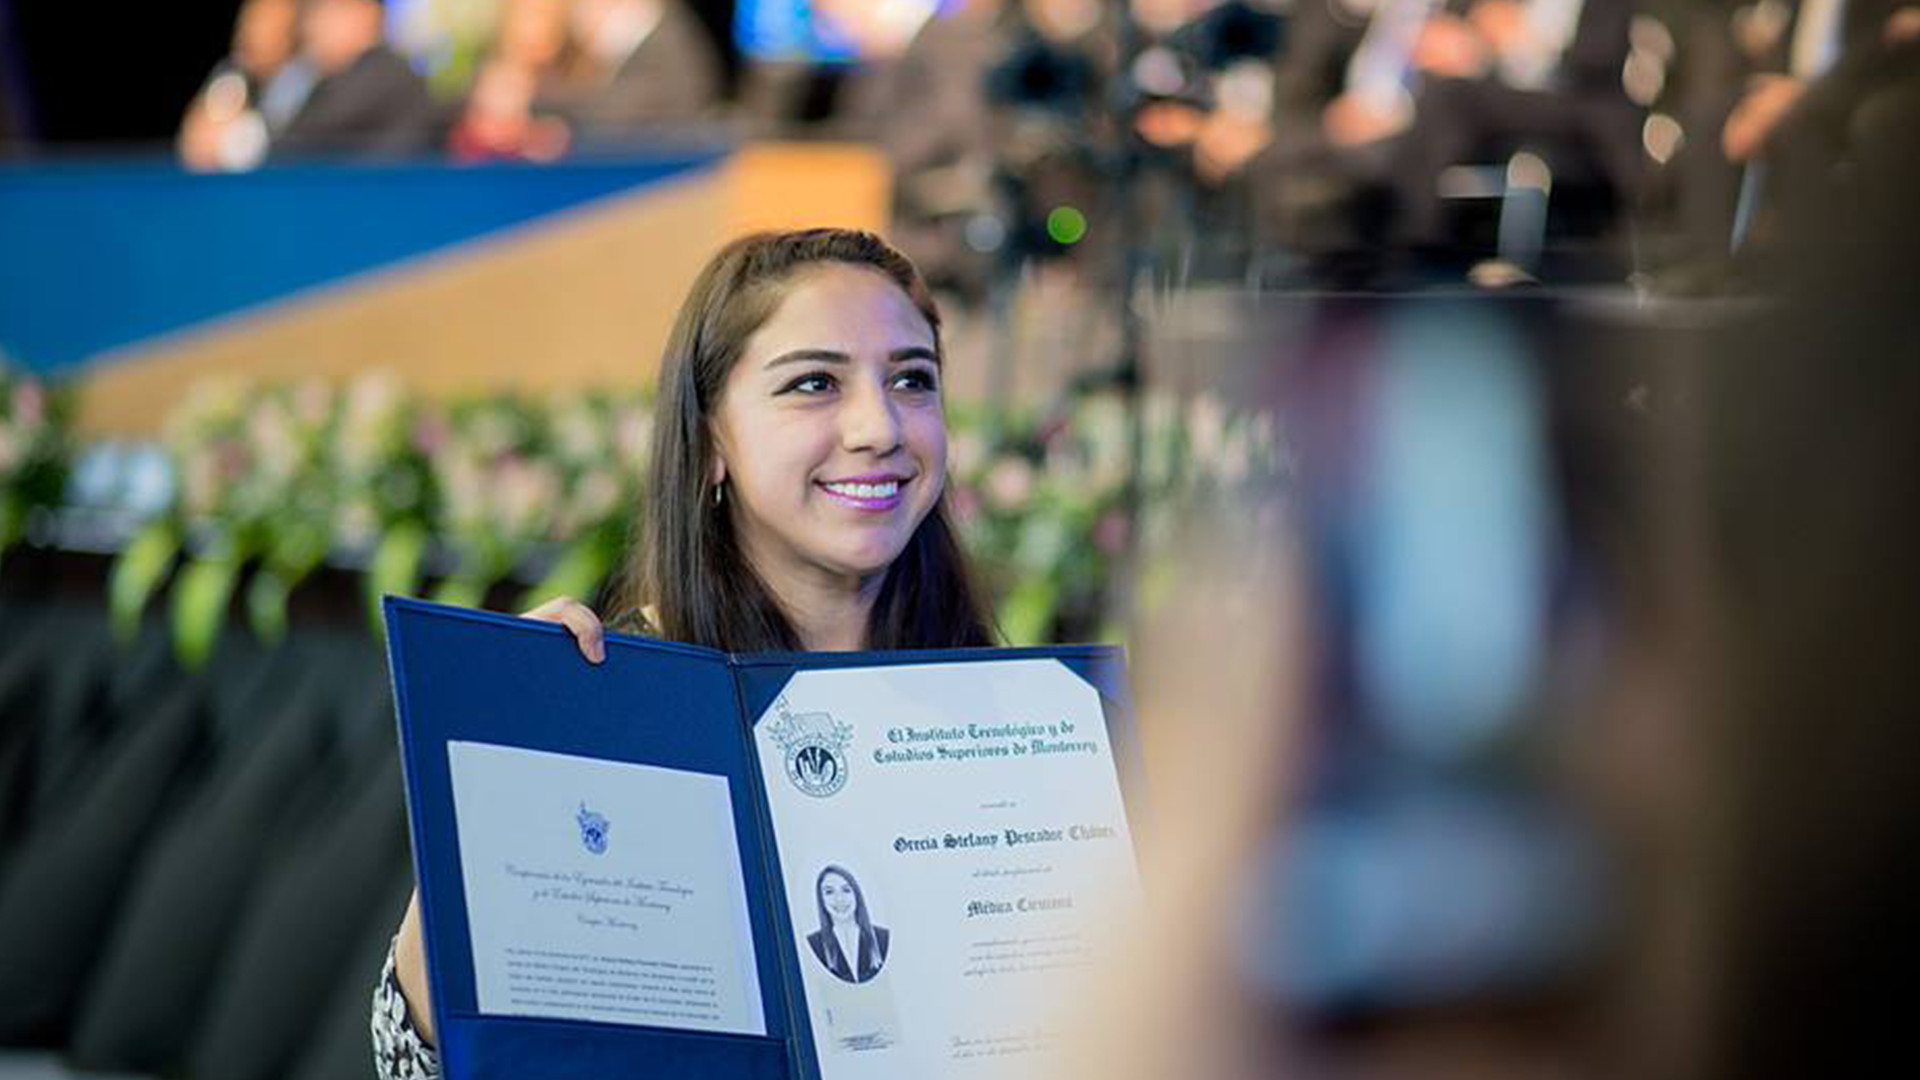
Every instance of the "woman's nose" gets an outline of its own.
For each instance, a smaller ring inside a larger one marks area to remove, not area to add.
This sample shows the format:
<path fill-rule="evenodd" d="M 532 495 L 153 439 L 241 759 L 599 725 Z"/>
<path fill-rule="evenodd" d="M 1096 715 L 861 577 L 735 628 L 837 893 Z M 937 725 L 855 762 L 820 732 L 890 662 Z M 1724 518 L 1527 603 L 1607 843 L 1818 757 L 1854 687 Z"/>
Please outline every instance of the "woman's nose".
<path fill-rule="evenodd" d="M 840 418 L 844 449 L 886 454 L 898 447 L 901 437 L 901 427 L 895 404 L 883 386 L 868 385 L 846 397 Z"/>

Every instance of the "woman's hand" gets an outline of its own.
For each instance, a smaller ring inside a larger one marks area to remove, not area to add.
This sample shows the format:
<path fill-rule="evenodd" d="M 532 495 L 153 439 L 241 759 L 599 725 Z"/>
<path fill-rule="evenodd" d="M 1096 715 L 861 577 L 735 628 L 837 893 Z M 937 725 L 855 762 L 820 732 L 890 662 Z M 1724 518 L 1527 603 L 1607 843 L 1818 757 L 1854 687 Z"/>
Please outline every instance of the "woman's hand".
<path fill-rule="evenodd" d="M 417 888 L 412 894 L 395 939 L 394 950 L 396 979 L 406 1001 L 414 1029 L 427 1044 L 436 1045 L 421 926 L 419 894 Z"/>
<path fill-rule="evenodd" d="M 397 933 L 395 943 L 396 978 L 406 999 L 415 1030 L 431 1045 L 435 1040 L 419 907 L 419 893 L 415 889 Z M 560 623 L 570 631 L 584 657 L 591 663 L 599 664 L 605 659 L 604 628 L 596 613 L 579 601 L 563 596 L 549 601 L 525 613 L 524 617 Z"/>
<path fill-rule="evenodd" d="M 523 617 L 561 623 L 572 633 L 582 654 L 589 662 L 599 664 L 605 659 L 604 629 L 598 617 L 589 607 L 569 597 L 562 596 L 546 602 L 525 613 Z"/>

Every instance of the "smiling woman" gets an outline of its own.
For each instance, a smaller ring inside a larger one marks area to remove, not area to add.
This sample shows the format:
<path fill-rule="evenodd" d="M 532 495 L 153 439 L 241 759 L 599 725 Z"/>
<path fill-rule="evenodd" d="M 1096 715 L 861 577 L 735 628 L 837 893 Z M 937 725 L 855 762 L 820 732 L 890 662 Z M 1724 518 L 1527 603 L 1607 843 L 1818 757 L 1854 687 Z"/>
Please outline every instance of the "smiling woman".
<path fill-rule="evenodd" d="M 878 237 L 847 229 L 749 235 L 722 248 L 697 278 L 676 319 L 662 362 L 649 505 L 638 509 L 641 541 L 630 557 L 624 619 L 660 637 L 733 651 L 946 648 L 995 644 L 991 617 L 975 585 L 945 509 L 947 442 L 941 385 L 943 356 L 938 312 L 914 265 Z M 417 895 L 404 918 L 375 998 L 373 1033 L 376 1062 L 382 1078 L 438 1076 Z M 602 621 L 589 607 L 560 597 L 528 614 L 567 625 L 589 662 L 604 660 Z M 884 929 L 850 950 L 870 979 L 886 949 Z"/>
<path fill-rule="evenodd" d="M 652 505 L 630 572 L 629 607 L 649 610 L 662 637 L 734 650 L 947 647 L 991 644 L 993 634 L 945 511 L 946 434 L 941 387 L 940 315 L 912 263 L 874 235 L 841 229 L 749 236 L 724 248 L 696 280 L 671 333 L 661 375 Z"/>

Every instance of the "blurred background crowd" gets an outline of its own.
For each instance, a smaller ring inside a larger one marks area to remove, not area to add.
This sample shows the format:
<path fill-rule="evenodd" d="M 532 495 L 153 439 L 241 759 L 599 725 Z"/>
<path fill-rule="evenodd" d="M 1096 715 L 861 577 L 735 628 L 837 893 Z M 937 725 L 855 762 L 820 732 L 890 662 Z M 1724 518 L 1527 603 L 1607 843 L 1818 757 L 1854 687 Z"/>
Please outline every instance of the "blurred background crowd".
<path fill-rule="evenodd" d="M 550 161 L 678 140 L 769 137 L 846 138 L 878 145 L 894 170 L 893 223 L 937 278 L 983 290 L 993 258 L 1059 255 L 1093 222 L 1127 221 L 1196 273 L 1345 286 L 1467 272 L 1540 274 L 1549 255 L 1556 280 L 1635 282 L 1686 294 L 1720 290 L 1896 168 L 1914 112 L 1920 8 L 1894 0 L 1472 0 L 865 0 L 722 0 L 257 0 L 180 12 L 102 15 L 82 5 L 15 4 L 1 29 L 0 154 L 28 158 L 176 130 L 179 159 L 192 170 L 242 170 L 297 158 L 443 155 L 454 161 Z M 231 45 L 216 59 L 221 20 L 231 17 Z"/>
<path fill-rule="evenodd" d="M 1755 1078 L 1822 1076 L 1910 1061 L 1918 741 L 1911 687 L 1920 460 L 1920 3 L 1880 0 L 235 0 L 187 5 L 0 0 L 0 1077 L 367 1078 L 367 994 L 412 879 L 376 603 L 387 592 L 517 612 L 557 593 L 603 597 L 646 498 L 651 366 L 693 266 L 744 227 L 836 223 L 880 229 L 928 274 L 946 314 L 953 512 L 1013 643 L 1116 639 L 1129 645 L 1151 796 L 1137 836 L 1155 912 L 1130 972 L 1088 993 L 1087 1077 Z"/>

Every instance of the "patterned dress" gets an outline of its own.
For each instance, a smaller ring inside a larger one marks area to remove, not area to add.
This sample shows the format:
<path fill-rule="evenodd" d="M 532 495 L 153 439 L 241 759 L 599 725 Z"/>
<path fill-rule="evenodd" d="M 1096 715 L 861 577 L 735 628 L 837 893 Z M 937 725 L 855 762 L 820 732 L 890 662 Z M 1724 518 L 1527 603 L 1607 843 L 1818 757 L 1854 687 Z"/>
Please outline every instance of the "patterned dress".
<path fill-rule="evenodd" d="M 439 1080 L 441 1069 L 437 1053 L 425 1043 L 413 1023 L 397 978 L 394 952 L 391 945 L 373 996 L 371 1023 L 372 1045 L 376 1069 L 380 1080 Z"/>

